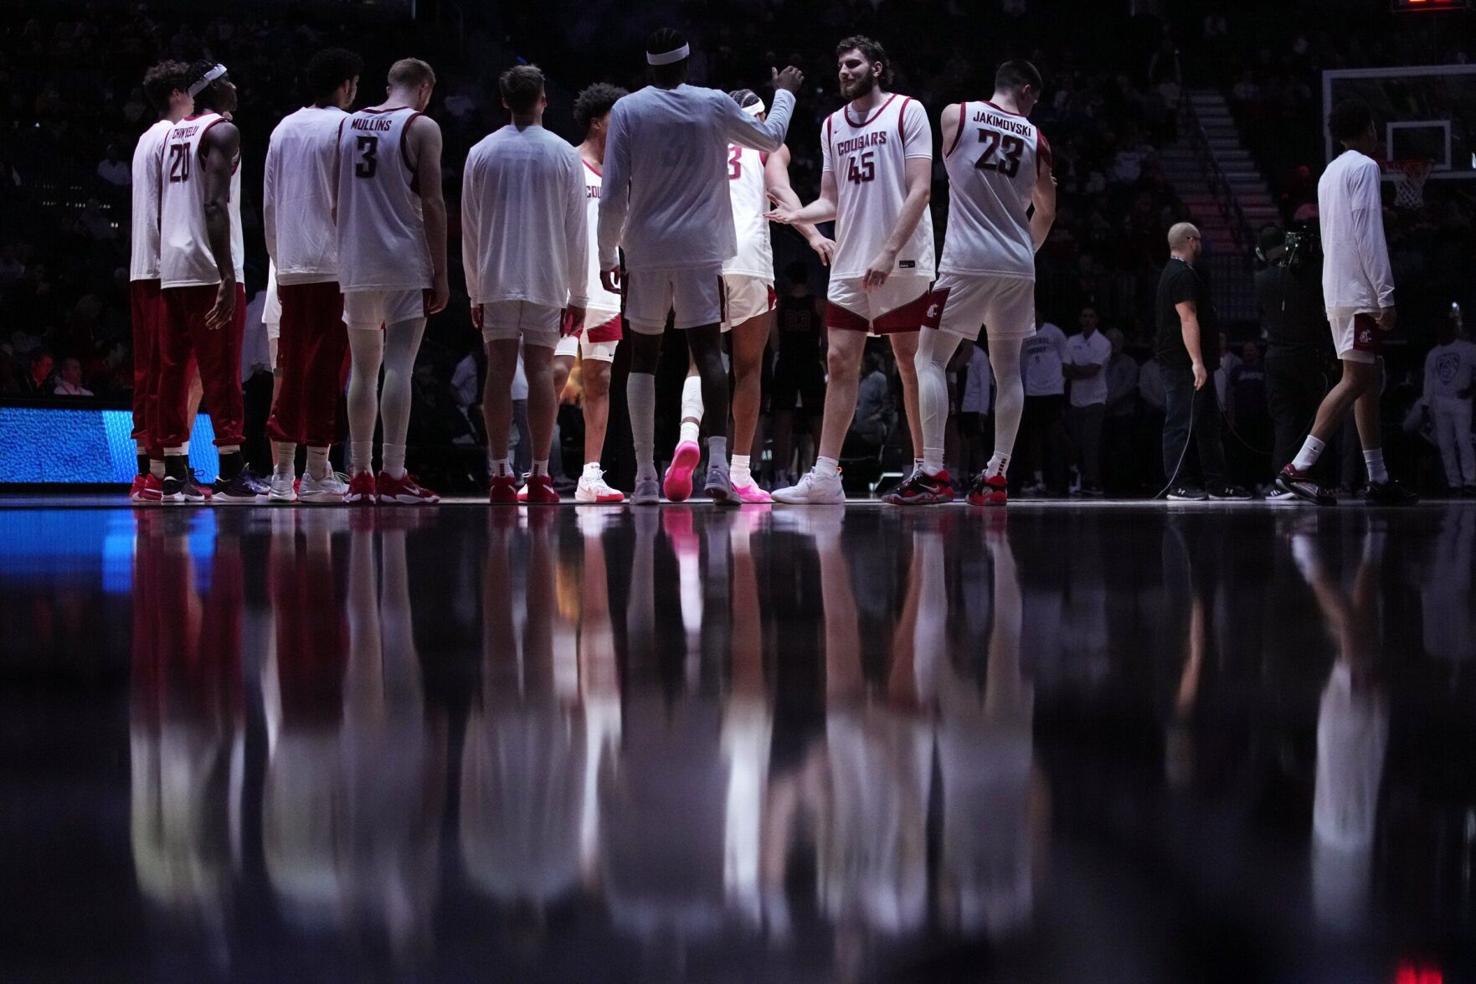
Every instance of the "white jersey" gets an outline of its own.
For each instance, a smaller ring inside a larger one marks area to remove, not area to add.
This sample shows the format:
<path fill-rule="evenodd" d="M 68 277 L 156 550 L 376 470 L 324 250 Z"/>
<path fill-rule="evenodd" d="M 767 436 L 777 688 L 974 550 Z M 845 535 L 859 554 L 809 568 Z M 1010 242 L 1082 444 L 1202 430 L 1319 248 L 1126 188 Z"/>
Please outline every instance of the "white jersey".
<path fill-rule="evenodd" d="M 897 224 L 906 196 L 906 159 L 932 159 L 931 127 L 921 103 L 893 93 L 865 119 L 857 118 L 849 105 L 831 114 L 824 124 L 822 138 L 823 170 L 833 172 L 837 190 L 836 249 L 831 272 L 832 279 L 858 279 L 865 275 L 868 265 L 879 255 Z M 925 209 L 912 235 L 898 254 L 894 275 L 933 277 L 935 266 L 933 229 L 930 214 Z"/>
<path fill-rule="evenodd" d="M 430 289 L 433 285 L 433 273 L 415 167 L 409 163 L 407 141 L 409 128 L 422 114 L 406 106 L 384 110 L 366 109 L 347 117 L 340 128 L 337 204 L 337 230 L 339 261 L 339 283 L 344 291 Z"/>
<path fill-rule="evenodd" d="M 766 121 L 747 114 L 725 92 L 682 84 L 671 90 L 651 85 L 617 101 L 610 113 L 604 171 L 607 193 L 602 195 L 599 228 L 600 260 L 606 270 L 617 263 L 617 250 L 623 248 L 626 268 L 633 271 L 684 269 L 719 265 L 737 253 L 732 211 L 727 194 L 727 148 L 732 142 L 772 152 L 783 144 L 795 102 L 791 92 L 777 91 Z"/>
<path fill-rule="evenodd" d="M 474 305 L 519 301 L 548 307 L 585 306 L 588 243 L 585 169 L 574 147 L 541 126 L 520 127 L 509 124 L 488 135 L 471 149 L 464 168 L 462 196 L 462 252 L 469 298 Z"/>
<path fill-rule="evenodd" d="M 1035 279 L 1034 247 L 1028 214 L 1040 170 L 1050 168 L 1052 157 L 1049 142 L 1027 118 L 1004 110 L 990 102 L 968 102 L 961 104 L 959 130 L 944 156 L 949 183 L 948 221 L 939 272 L 974 275 L 980 274 Z"/>
<path fill-rule="evenodd" d="M 725 262 L 722 273 L 757 278 L 773 283 L 774 278 L 773 259 L 769 225 L 766 215 L 768 208 L 765 175 L 768 153 L 730 143 L 728 155 L 729 192 L 737 243 L 737 254 Z"/>
<path fill-rule="evenodd" d="M 160 173 L 163 150 L 167 135 L 176 125 L 168 120 L 159 120 L 141 135 L 132 157 L 130 271 L 130 281 L 157 280 L 159 275 L 160 231 L 159 227 L 161 186 Z"/>
<path fill-rule="evenodd" d="M 1476 381 L 1476 344 L 1462 339 L 1456 339 L 1449 343 L 1437 345 L 1428 354 L 1425 365 L 1424 397 L 1428 400 L 1457 399 L 1470 399 L 1461 395 L 1468 392 Z"/>
<path fill-rule="evenodd" d="M 348 114 L 336 107 L 308 106 L 285 117 L 272 132 L 265 163 L 263 205 L 263 216 L 266 236 L 278 274 L 278 282 L 286 285 L 335 281 L 338 276 L 338 249 L 334 215 L 334 186 L 338 176 L 338 141 L 340 128 Z"/>
<path fill-rule="evenodd" d="M 1394 287 L 1383 226 L 1381 192 L 1381 170 L 1374 160 L 1356 151 L 1348 150 L 1329 164 L 1318 183 L 1318 206 L 1324 255 L 1323 288 L 1326 308 L 1370 312 L 1394 307 Z"/>
<path fill-rule="evenodd" d="M 160 229 L 160 277 L 162 289 L 219 284 L 221 279 L 210 245 L 204 210 L 203 137 L 211 128 L 226 119 L 217 113 L 208 113 L 176 123 L 166 135 L 161 164 Z M 230 243 L 234 277 L 239 282 L 244 281 L 244 240 L 240 212 L 240 154 L 233 163 L 229 192 Z"/>
<path fill-rule="evenodd" d="M 605 289 L 602 282 L 598 250 L 598 230 L 600 197 L 603 183 L 602 171 L 587 161 L 582 161 L 584 174 L 587 226 L 589 245 L 587 260 L 588 282 L 586 290 L 589 311 L 595 311 L 614 316 L 621 311 L 621 296 Z"/>

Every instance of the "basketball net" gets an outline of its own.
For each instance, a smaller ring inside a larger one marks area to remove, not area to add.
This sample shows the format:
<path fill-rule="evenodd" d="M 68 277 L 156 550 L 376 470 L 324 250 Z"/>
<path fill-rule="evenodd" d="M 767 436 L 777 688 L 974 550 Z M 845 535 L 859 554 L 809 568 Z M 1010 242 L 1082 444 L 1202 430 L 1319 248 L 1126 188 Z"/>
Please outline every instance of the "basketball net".
<path fill-rule="evenodd" d="M 1394 204 L 1396 208 L 1410 209 L 1422 207 L 1424 203 L 1423 190 L 1432 168 L 1432 162 L 1427 160 L 1403 160 L 1383 163 L 1384 174 L 1395 183 L 1395 199 Z"/>

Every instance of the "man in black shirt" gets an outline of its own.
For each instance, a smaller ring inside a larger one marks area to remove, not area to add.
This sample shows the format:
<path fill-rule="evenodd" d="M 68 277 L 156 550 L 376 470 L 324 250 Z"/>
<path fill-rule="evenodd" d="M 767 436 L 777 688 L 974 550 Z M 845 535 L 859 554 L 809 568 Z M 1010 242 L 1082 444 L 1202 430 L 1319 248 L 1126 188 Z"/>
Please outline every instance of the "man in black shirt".
<path fill-rule="evenodd" d="M 1161 366 L 1166 400 L 1163 440 L 1164 470 L 1169 477 L 1170 500 L 1238 500 L 1250 498 L 1244 490 L 1227 484 L 1219 404 L 1208 366 L 1220 364 L 1219 331 L 1208 283 L 1193 267 L 1203 251 L 1199 229 L 1187 222 L 1173 225 L 1168 235 L 1171 256 L 1161 276 L 1156 299 L 1156 353 Z M 1188 439 L 1194 436 L 1204 484 L 1196 487 L 1183 478 Z"/>
<path fill-rule="evenodd" d="M 1255 298 L 1267 345 L 1266 368 L 1269 409 L 1274 431 L 1272 473 L 1278 473 L 1293 459 L 1332 381 L 1330 334 L 1325 314 L 1320 281 L 1320 266 L 1311 256 L 1296 264 L 1286 251 L 1286 234 L 1276 225 L 1269 225 L 1260 230 L 1258 254 L 1268 265 L 1255 274 Z M 1277 493 L 1277 498 L 1291 498 L 1287 493 Z"/>

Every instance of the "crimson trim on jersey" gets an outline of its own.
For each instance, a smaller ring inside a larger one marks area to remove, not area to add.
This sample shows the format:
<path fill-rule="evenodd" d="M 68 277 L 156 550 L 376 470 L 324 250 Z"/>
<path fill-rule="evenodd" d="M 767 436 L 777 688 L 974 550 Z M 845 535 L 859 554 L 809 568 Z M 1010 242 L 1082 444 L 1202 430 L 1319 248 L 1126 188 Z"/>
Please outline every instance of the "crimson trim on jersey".
<path fill-rule="evenodd" d="M 378 109 L 370 108 L 363 109 L 357 112 L 369 115 L 386 114 L 412 108 L 408 106 L 393 107 Z M 415 115 L 423 115 L 420 112 Z"/>
<path fill-rule="evenodd" d="M 905 145 L 906 141 L 905 126 L 905 119 L 906 107 L 909 102 L 914 101 L 909 97 L 904 97 L 904 101 L 899 110 L 899 137 L 904 149 L 904 159 L 905 157 Z"/>
<path fill-rule="evenodd" d="M 853 127 L 864 127 L 875 121 L 886 109 L 897 96 L 897 94 L 893 92 L 883 104 L 879 107 L 866 119 L 859 123 L 852 121 L 849 111 L 850 105 L 849 103 L 841 109 L 848 124 Z"/>
<path fill-rule="evenodd" d="M 602 171 L 597 167 L 581 157 L 581 163 L 594 174 L 602 178 Z"/>
<path fill-rule="evenodd" d="M 1028 118 L 1019 113 L 1006 110 L 989 100 L 984 100 L 985 104 L 1002 113 L 1022 119 L 1028 119 Z"/>
<path fill-rule="evenodd" d="M 205 137 L 214 126 L 222 122 L 231 122 L 223 116 L 220 116 L 207 125 L 201 132 L 199 136 L 199 144 L 197 148 L 197 153 L 202 164 L 206 158 L 204 143 Z M 235 158 L 232 163 L 231 173 L 234 177 L 239 168 L 241 158 L 238 150 Z"/>
<path fill-rule="evenodd" d="M 826 146 L 831 148 L 833 154 L 832 122 L 834 113 L 826 117 Z"/>
<path fill-rule="evenodd" d="M 958 127 L 954 139 L 944 154 L 945 158 L 951 155 L 957 147 L 960 141 L 965 128 L 965 124 L 967 117 L 967 102 L 962 102 L 959 104 L 960 112 L 960 117 Z"/>
<path fill-rule="evenodd" d="M 412 163 L 408 156 L 408 133 L 415 120 L 422 117 L 423 113 L 415 112 L 406 120 L 400 142 L 401 157 L 404 163 L 413 176 L 411 184 L 415 188 L 415 178 L 418 178 L 418 165 Z"/>
<path fill-rule="evenodd" d="M 873 323 L 873 330 L 878 334 L 887 334 L 917 331 L 927 322 L 930 307 L 934 300 L 933 293 L 929 290 L 910 302 L 877 318 Z"/>
<path fill-rule="evenodd" d="M 614 317 L 601 324 L 589 328 L 586 333 L 587 340 L 592 343 L 608 342 L 612 341 L 617 342 L 621 341 L 623 337 L 621 315 L 617 314 Z"/>

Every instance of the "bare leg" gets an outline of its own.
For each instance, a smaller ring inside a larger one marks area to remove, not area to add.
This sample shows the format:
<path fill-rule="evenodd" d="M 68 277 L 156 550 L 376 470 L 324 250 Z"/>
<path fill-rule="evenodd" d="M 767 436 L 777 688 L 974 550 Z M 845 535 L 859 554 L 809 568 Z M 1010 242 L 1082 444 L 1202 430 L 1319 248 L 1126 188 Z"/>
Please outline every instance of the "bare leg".
<path fill-rule="evenodd" d="M 494 462 L 509 458 L 509 435 L 513 412 L 511 388 L 515 374 L 519 348 L 518 340 L 498 340 L 487 342 L 488 363 L 483 396 L 483 413 L 488 442 L 489 455 Z"/>
<path fill-rule="evenodd" d="M 731 331 L 734 380 L 732 400 L 732 448 L 736 453 L 751 454 L 757 429 L 761 397 L 761 370 L 770 332 L 772 313 L 766 313 L 739 324 Z"/>
<path fill-rule="evenodd" d="M 1368 364 L 1343 361 L 1343 376 L 1324 399 L 1319 408 L 1311 432 L 1312 436 L 1325 443 L 1330 441 L 1342 425 L 1349 411 L 1360 398 L 1375 388 L 1378 367 Z M 1377 417 L 1372 420 L 1372 435 L 1377 436 Z M 1377 398 L 1375 394 L 1373 407 L 1377 410 Z M 1363 437 L 1363 426 L 1360 420 L 1360 436 Z"/>
<path fill-rule="evenodd" d="M 553 347 L 525 344 L 523 349 L 524 365 L 529 387 L 528 412 L 532 443 L 533 461 L 547 463 L 550 456 L 551 443 L 558 403 L 553 383 L 552 363 Z"/>
<path fill-rule="evenodd" d="M 587 358 L 582 365 L 583 393 L 583 414 L 585 425 L 585 440 L 584 461 L 588 463 L 601 461 L 608 424 L 609 413 L 610 363 Z"/>

